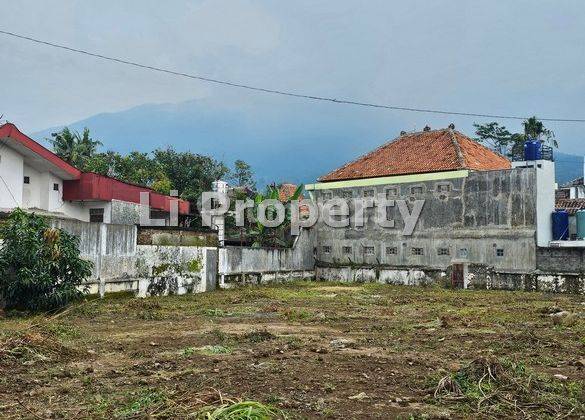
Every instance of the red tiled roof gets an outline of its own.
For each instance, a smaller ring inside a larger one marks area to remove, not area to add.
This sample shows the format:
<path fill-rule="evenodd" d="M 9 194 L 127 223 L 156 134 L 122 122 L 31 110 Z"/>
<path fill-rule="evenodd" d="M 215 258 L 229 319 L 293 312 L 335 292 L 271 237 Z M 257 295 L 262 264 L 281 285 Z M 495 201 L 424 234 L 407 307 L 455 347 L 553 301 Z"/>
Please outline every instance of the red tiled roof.
<path fill-rule="evenodd" d="M 451 129 L 439 129 L 405 134 L 390 142 L 320 178 L 322 182 L 386 176 L 412 174 L 466 169 L 475 170 L 489 170 L 510 169 L 511 165 L 509 160 L 459 132 Z"/>
<path fill-rule="evenodd" d="M 293 184 L 289 184 L 285 183 L 280 186 L 279 191 L 279 201 L 284 202 L 288 201 L 293 195 L 298 187 L 297 185 Z M 301 194 L 298 199 L 300 201 L 304 200 L 303 199 L 303 194 Z"/>
<path fill-rule="evenodd" d="M 555 209 L 562 209 L 566 210 L 570 214 L 575 214 L 579 210 L 585 210 L 585 198 L 568 199 L 558 198 L 555 201 Z"/>

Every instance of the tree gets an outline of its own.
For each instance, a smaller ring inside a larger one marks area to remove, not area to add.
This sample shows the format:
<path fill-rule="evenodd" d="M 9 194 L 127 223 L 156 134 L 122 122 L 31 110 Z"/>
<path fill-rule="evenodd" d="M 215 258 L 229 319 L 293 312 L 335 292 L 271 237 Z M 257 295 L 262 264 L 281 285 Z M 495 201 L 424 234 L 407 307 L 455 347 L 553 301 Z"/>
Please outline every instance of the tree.
<path fill-rule="evenodd" d="M 553 131 L 544 127 L 543 122 L 539 120 L 534 116 L 529 118 L 523 122 L 524 134 L 526 139 L 531 139 L 538 140 L 544 143 L 545 142 L 554 147 L 558 147 L 558 144 L 555 138 L 555 135 Z"/>
<path fill-rule="evenodd" d="M 4 241 L 0 251 L 0 299 L 8 309 L 36 310 L 48 310 L 62 307 L 84 294 L 80 289 L 85 279 L 91 275 L 92 263 L 80 258 L 79 238 L 60 229 L 50 228 L 43 217 L 17 209 L 11 213 L 7 222 L 0 230 L 0 235 Z"/>
<path fill-rule="evenodd" d="M 247 187 L 251 190 L 255 190 L 256 186 L 253 177 L 254 174 L 251 166 L 242 160 L 236 160 L 234 163 L 234 168 L 231 174 L 230 179 L 234 182 L 236 186 L 243 187 Z"/>
<path fill-rule="evenodd" d="M 507 155 L 512 139 L 512 134 L 507 130 L 505 126 L 501 126 L 496 122 L 491 122 L 483 125 L 475 123 L 473 124 L 476 129 L 476 133 L 477 137 L 476 140 L 487 145 L 492 149 L 502 155 Z"/>
<path fill-rule="evenodd" d="M 52 143 L 54 151 L 58 156 L 72 165 L 84 171 L 86 162 L 94 156 L 97 152 L 97 148 L 103 144 L 100 141 L 91 139 L 88 127 L 86 127 L 81 135 L 75 131 L 71 131 L 67 126 L 60 132 L 50 134 L 53 138 L 48 140 Z"/>
<path fill-rule="evenodd" d="M 171 146 L 166 149 L 158 149 L 153 152 L 153 159 L 158 167 L 170 181 L 172 188 L 179 191 L 181 198 L 190 201 L 194 206 L 203 192 L 207 191 L 211 191 L 213 181 L 219 180 L 229 173 L 229 169 L 222 163 L 208 156 L 200 155 L 187 152 L 177 152 Z"/>
<path fill-rule="evenodd" d="M 523 133 L 510 133 L 505 126 L 501 126 L 496 122 L 492 122 L 484 124 L 473 124 L 476 129 L 477 141 L 485 144 L 493 150 L 511 159 L 517 159 L 522 157 L 524 152 L 524 143 L 529 139 L 534 139 L 558 148 L 558 144 L 555 138 L 554 132 L 544 127 L 544 123 L 533 116 L 522 122 L 523 128 Z"/>

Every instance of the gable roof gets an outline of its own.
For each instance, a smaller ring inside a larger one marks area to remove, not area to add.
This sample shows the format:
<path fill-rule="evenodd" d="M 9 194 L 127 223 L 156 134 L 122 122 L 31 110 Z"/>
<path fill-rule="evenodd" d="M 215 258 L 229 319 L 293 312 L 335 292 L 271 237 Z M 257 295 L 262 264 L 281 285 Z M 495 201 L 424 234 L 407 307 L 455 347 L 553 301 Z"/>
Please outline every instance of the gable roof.
<path fill-rule="evenodd" d="M 433 130 L 405 134 L 354 160 L 320 178 L 321 182 L 379 177 L 466 169 L 475 170 L 489 170 L 510 169 L 511 165 L 509 160 L 461 133 L 450 128 L 445 129 Z"/>
<path fill-rule="evenodd" d="M 79 179 L 82 172 L 20 131 L 13 123 L 6 123 L 0 126 L 0 144 L 5 143 L 12 148 L 24 156 L 31 163 L 44 166 L 51 169 L 50 170 L 64 179 Z"/>

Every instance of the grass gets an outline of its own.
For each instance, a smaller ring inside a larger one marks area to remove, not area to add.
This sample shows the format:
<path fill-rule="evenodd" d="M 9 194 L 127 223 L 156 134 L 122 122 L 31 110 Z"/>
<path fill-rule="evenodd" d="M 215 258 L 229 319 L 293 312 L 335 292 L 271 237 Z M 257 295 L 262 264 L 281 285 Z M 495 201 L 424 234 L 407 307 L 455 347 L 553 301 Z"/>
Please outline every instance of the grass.
<path fill-rule="evenodd" d="M 582 383 L 574 381 L 561 381 L 548 375 L 539 374 L 527 368 L 523 362 L 514 362 L 508 359 L 479 358 L 456 371 L 440 379 L 434 391 L 434 403 L 452 403 L 462 410 L 496 417 L 513 416 L 526 416 L 528 412 L 540 418 L 553 418 L 568 417 L 575 413 L 585 413 L 584 389 Z"/>
<path fill-rule="evenodd" d="M 247 287 L 193 295 L 138 299 L 124 293 L 79 305 L 56 319 L 40 316 L 11 316 L 0 319 L 0 409 L 2 418 L 28 417 L 35 418 L 285 418 L 448 418 L 577 418 L 585 416 L 585 359 L 585 297 L 578 296 L 496 291 L 464 291 L 371 284 L 348 284 L 317 282 L 297 282 L 285 284 Z M 561 319 L 549 316 L 563 309 L 571 315 Z M 18 400 L 21 390 L 26 390 L 26 398 Z"/>
<path fill-rule="evenodd" d="M 270 406 L 254 401 L 229 401 L 215 408 L 209 408 L 203 409 L 200 413 L 201 417 L 208 420 L 271 420 L 279 418 L 287 418 L 282 411 Z"/>

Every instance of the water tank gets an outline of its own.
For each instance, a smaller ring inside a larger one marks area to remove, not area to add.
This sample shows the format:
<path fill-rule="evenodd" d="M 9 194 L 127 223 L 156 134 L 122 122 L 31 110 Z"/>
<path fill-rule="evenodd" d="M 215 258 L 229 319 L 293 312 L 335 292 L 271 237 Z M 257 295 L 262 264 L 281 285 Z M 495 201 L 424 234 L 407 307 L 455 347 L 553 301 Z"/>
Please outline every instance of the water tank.
<path fill-rule="evenodd" d="M 580 239 L 585 239 L 585 210 L 580 210 L 576 212 L 576 221 L 577 239 L 582 240 Z"/>
<path fill-rule="evenodd" d="M 540 160 L 542 157 L 542 149 L 540 141 L 536 140 L 527 140 L 524 145 L 524 160 L 529 161 Z"/>
<path fill-rule="evenodd" d="M 568 212 L 563 209 L 556 209 L 552 214 L 552 220 L 553 240 L 567 240 L 569 236 L 569 216 Z"/>

